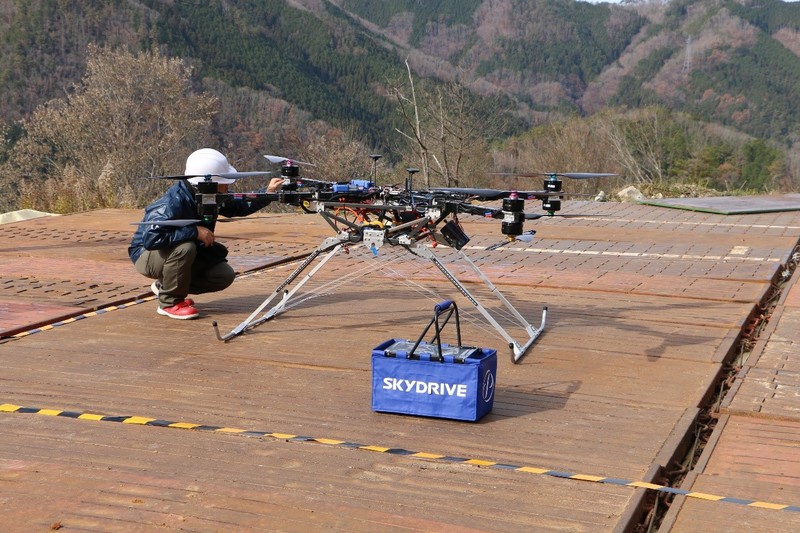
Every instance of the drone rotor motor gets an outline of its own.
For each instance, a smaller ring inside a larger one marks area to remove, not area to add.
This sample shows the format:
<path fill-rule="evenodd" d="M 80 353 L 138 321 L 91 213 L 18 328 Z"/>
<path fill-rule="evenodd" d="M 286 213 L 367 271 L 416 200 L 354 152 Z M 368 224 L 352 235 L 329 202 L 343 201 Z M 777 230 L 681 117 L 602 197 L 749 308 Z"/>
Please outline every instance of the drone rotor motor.
<path fill-rule="evenodd" d="M 561 200 L 554 198 L 550 198 L 543 200 L 542 206 L 543 210 L 547 211 L 551 215 L 560 210 L 561 208 Z"/>
<path fill-rule="evenodd" d="M 523 225 L 525 217 L 524 212 L 524 200 L 514 195 L 503 200 L 502 207 L 503 221 L 501 225 L 501 232 L 505 235 L 512 237 L 520 236 L 523 231 Z"/>
<path fill-rule="evenodd" d="M 546 191 L 551 192 L 561 192 L 563 189 L 563 181 L 554 176 L 544 180 L 543 184 Z"/>
<path fill-rule="evenodd" d="M 216 219 L 218 211 L 217 195 L 219 190 L 217 182 L 213 181 L 209 177 L 204 180 L 199 182 L 195 186 L 198 192 L 197 196 L 197 202 L 202 219 L 206 222 L 210 222 Z"/>
<path fill-rule="evenodd" d="M 542 209 L 546 211 L 551 215 L 553 214 L 561 209 L 561 202 L 560 197 L 555 197 L 549 198 L 550 197 L 542 199 Z M 563 189 L 563 182 L 554 175 L 544 180 L 544 189 L 550 193 L 560 193 Z"/>
<path fill-rule="evenodd" d="M 286 178 L 297 178 L 299 175 L 299 166 L 294 164 L 291 160 L 287 160 L 281 168 L 281 177 Z"/>

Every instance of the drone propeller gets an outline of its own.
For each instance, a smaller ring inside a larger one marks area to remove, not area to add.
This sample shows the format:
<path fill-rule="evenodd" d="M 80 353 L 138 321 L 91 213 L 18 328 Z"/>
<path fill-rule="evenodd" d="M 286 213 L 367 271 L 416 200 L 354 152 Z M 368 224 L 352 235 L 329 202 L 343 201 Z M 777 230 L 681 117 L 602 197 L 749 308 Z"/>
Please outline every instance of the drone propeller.
<path fill-rule="evenodd" d="M 542 218 L 552 218 L 556 217 L 563 218 L 584 218 L 596 216 L 600 216 L 602 215 L 584 214 L 578 214 L 550 213 L 525 213 L 524 216 L 525 220 L 536 220 Z"/>
<path fill-rule="evenodd" d="M 271 174 L 271 171 L 254 171 L 252 172 L 233 172 L 214 174 L 191 174 L 167 176 L 148 176 L 147 179 L 170 179 L 175 180 L 180 179 L 201 178 L 205 178 L 210 181 L 212 177 L 217 176 L 221 178 L 234 180 L 257 176 L 262 176 Z"/>
<path fill-rule="evenodd" d="M 612 173 L 597 173 L 577 172 L 575 173 L 541 173 L 538 175 L 542 175 L 553 176 L 551 175 L 561 176 L 573 179 L 586 179 L 616 176 L 618 174 Z"/>
<path fill-rule="evenodd" d="M 311 166 L 316 166 L 310 163 L 299 161 L 295 159 L 280 156 L 268 155 L 263 156 L 272 163 L 277 164 L 281 164 L 286 162 L 290 163 L 294 163 Z"/>
<path fill-rule="evenodd" d="M 552 215 L 540 213 L 524 213 L 524 219 L 527 220 L 535 220 L 548 216 L 554 216 Z"/>
<path fill-rule="evenodd" d="M 473 188 L 432 188 L 431 191 L 436 192 L 440 192 L 451 193 L 457 195 L 463 195 L 471 197 L 476 197 L 487 201 L 508 198 L 516 195 L 524 199 L 538 198 L 549 195 L 554 194 L 549 191 L 517 191 L 493 189 Z"/>
<path fill-rule="evenodd" d="M 491 173 L 494 175 L 520 177 L 528 177 L 547 176 L 552 177 L 559 176 L 574 179 L 585 179 L 618 176 L 614 173 L 599 173 L 577 172 L 569 172 L 565 173 L 557 172 L 533 172 L 531 173 Z"/>
<path fill-rule="evenodd" d="M 510 236 L 505 240 L 487 247 L 486 248 L 487 251 L 496 250 L 514 242 L 530 243 L 533 239 L 536 232 L 535 230 L 530 230 L 528 231 L 516 236 Z"/>
<path fill-rule="evenodd" d="M 131 225 L 143 226 L 166 226 L 183 227 L 202 222 L 202 220 L 188 219 L 177 219 L 173 220 L 165 220 L 147 221 L 141 222 L 131 223 Z"/>

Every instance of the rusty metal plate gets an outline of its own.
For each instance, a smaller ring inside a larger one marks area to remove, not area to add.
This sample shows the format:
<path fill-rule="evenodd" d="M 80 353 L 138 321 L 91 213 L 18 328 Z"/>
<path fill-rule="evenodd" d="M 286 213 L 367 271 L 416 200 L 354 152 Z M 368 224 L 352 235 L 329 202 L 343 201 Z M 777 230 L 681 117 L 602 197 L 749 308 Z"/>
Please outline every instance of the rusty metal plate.
<path fill-rule="evenodd" d="M 0 338 L 11 333 L 32 325 L 52 322 L 57 317 L 69 316 L 78 312 L 81 308 L 69 305 L 18 300 L 11 300 L 3 298 L 0 302 Z"/>

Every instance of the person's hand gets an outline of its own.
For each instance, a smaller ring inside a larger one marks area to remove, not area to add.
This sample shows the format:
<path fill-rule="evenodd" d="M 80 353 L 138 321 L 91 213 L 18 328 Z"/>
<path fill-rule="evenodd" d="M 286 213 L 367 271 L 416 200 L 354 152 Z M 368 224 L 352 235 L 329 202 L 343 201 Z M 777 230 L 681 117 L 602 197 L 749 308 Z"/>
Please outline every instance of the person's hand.
<path fill-rule="evenodd" d="M 203 226 L 197 226 L 197 239 L 202 242 L 205 247 L 210 247 L 213 245 L 215 238 L 213 232 L 207 228 Z"/>
<path fill-rule="evenodd" d="M 277 191 L 283 186 L 284 182 L 284 178 L 272 178 L 267 188 L 267 192 L 272 193 Z"/>

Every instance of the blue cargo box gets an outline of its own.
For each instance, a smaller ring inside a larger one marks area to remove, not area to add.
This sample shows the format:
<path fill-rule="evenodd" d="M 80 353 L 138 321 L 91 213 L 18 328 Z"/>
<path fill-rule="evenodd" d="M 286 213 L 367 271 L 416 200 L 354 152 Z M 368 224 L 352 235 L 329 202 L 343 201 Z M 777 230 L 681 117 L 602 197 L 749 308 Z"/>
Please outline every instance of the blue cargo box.
<path fill-rule="evenodd" d="M 376 411 L 470 421 L 477 421 L 492 410 L 496 380 L 497 363 L 496 350 L 441 344 L 441 353 L 438 345 L 399 339 L 389 339 L 372 350 L 372 409 Z"/>

